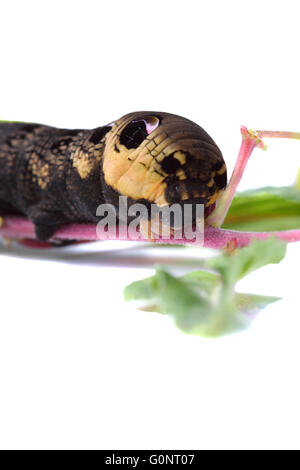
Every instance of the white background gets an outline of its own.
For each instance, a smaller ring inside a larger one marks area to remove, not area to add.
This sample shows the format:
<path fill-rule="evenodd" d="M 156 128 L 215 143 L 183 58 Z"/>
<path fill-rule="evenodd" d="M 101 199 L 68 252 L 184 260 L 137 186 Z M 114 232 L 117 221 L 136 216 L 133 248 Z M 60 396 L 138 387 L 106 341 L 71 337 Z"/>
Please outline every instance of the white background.
<path fill-rule="evenodd" d="M 299 349 L 299 245 L 290 246 L 287 257 L 280 266 L 264 268 L 241 283 L 240 290 L 285 297 L 283 301 L 266 309 L 247 332 L 214 340 L 186 336 L 175 328 L 169 319 L 156 314 L 139 312 L 122 301 L 123 288 L 130 282 L 150 275 L 163 252 L 143 252 L 133 245 L 112 242 L 90 247 L 93 253 L 73 254 L 69 247 L 56 254 L 0 248 L 0 448 L 194 449 L 300 448 L 299 427 Z M 300 131 L 299 2 L 295 1 L 144 1 L 9 1 L 0 1 L 0 119 L 40 122 L 65 127 L 97 127 L 134 110 L 160 110 L 183 115 L 202 125 L 218 143 L 231 171 L 240 143 L 240 124 L 256 128 Z M 293 183 L 300 160 L 300 142 L 272 141 L 266 153 L 256 150 L 243 179 L 242 188 L 271 184 L 278 185 Z M 191 251 L 189 257 L 199 257 L 198 250 Z M 165 256 L 171 258 L 177 255 L 170 251 Z"/>

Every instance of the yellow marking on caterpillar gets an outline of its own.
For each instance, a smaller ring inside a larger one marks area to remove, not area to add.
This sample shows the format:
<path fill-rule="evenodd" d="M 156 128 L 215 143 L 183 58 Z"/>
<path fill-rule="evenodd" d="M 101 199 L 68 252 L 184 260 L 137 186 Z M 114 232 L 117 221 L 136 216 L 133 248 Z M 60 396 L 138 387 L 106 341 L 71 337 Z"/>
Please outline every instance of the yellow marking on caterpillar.
<path fill-rule="evenodd" d="M 168 135 L 165 134 L 161 134 L 162 137 L 164 135 L 165 138 L 161 140 L 160 144 L 157 145 L 155 149 L 155 155 L 154 155 L 153 150 L 152 153 L 154 156 L 158 156 L 156 159 L 156 160 L 160 162 L 164 159 L 166 155 L 163 152 L 168 145 L 172 143 L 172 139 L 166 136 Z"/>
<path fill-rule="evenodd" d="M 196 198 L 206 198 L 207 196 L 207 194 L 205 193 L 201 193 L 198 191 L 194 191 L 193 193 L 193 197 Z"/>
<path fill-rule="evenodd" d="M 174 153 L 174 158 L 178 160 L 181 164 L 182 165 L 184 165 L 186 162 L 186 156 L 183 152 L 179 151 L 178 151 Z"/>
<path fill-rule="evenodd" d="M 134 199 L 145 199 L 152 202 L 156 201 L 157 197 L 161 197 L 165 189 L 166 185 L 162 183 L 164 178 L 154 171 L 150 172 L 143 166 L 138 164 L 138 162 L 134 162 L 128 170 L 120 178 L 117 183 L 115 188 L 122 194 L 126 195 Z"/>
<path fill-rule="evenodd" d="M 177 170 L 176 175 L 179 179 L 180 180 L 186 180 L 187 178 L 187 177 L 184 171 L 182 170 L 184 169 L 179 168 L 181 169 Z"/>
<path fill-rule="evenodd" d="M 181 200 L 185 200 L 190 199 L 190 197 L 187 191 L 185 191 L 181 193 Z"/>
<path fill-rule="evenodd" d="M 217 171 L 217 174 L 220 175 L 224 174 L 226 171 L 226 167 L 223 163 L 223 165 L 221 169 Z"/>
<path fill-rule="evenodd" d="M 100 164 L 101 158 L 101 154 L 98 150 L 94 151 L 92 159 L 89 153 L 84 151 L 79 148 L 78 147 L 71 156 L 72 163 L 74 168 L 76 168 L 81 178 L 84 179 L 88 177 L 95 167 Z"/>
<path fill-rule="evenodd" d="M 133 199 L 145 199 L 151 202 L 155 202 L 159 205 L 168 205 L 163 195 L 167 184 L 163 183 L 164 176 L 154 171 L 155 166 L 151 172 L 148 166 L 152 165 L 153 157 L 149 152 L 149 142 L 145 141 L 144 145 L 140 146 L 136 149 L 129 150 L 118 144 L 120 152 L 116 152 L 114 146 L 115 144 L 116 132 L 110 132 L 107 137 L 106 145 L 103 156 L 103 170 L 106 183 L 120 193 Z"/>
<path fill-rule="evenodd" d="M 222 191 L 222 190 L 220 191 L 216 191 L 214 195 L 210 198 L 206 205 L 206 206 L 210 206 L 211 205 L 219 198 Z"/>
<path fill-rule="evenodd" d="M 90 174 L 92 168 L 89 162 L 88 153 L 78 152 L 78 155 L 74 156 L 73 163 L 73 167 L 76 168 L 81 178 L 84 179 Z"/>
<path fill-rule="evenodd" d="M 152 154 L 155 158 L 156 156 L 155 160 L 156 162 L 161 163 L 164 159 L 167 156 L 162 153 L 158 154 L 159 155 L 155 154 L 155 156 L 152 151 Z"/>
<path fill-rule="evenodd" d="M 39 157 L 36 153 L 32 153 L 30 157 L 29 163 L 29 167 L 31 171 L 33 176 L 33 180 L 38 182 L 38 184 L 42 189 L 46 188 L 50 180 L 49 173 L 49 167 L 48 163 L 45 163 L 41 161 Z"/>
<path fill-rule="evenodd" d="M 167 134 L 165 133 L 161 133 L 154 137 L 154 139 L 153 139 L 157 147 L 158 146 L 162 143 L 162 142 L 166 140 L 167 136 Z"/>
<path fill-rule="evenodd" d="M 146 145 L 149 151 L 151 152 L 156 146 L 155 142 L 153 141 L 151 141 Z"/>

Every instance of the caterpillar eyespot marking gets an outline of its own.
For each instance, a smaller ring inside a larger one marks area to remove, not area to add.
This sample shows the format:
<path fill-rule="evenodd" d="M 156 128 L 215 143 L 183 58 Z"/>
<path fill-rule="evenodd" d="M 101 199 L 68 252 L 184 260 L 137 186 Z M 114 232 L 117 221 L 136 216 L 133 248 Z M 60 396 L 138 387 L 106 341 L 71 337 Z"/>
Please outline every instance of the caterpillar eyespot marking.
<path fill-rule="evenodd" d="M 86 129 L 61 129 L 39 124 L 12 122 L 0 122 L 0 216 L 11 214 L 25 215 L 34 223 L 37 238 L 42 241 L 49 240 L 61 225 L 78 222 L 89 223 L 97 223 L 96 209 L 100 204 L 109 203 L 118 208 L 117 203 L 119 195 L 127 196 L 130 204 L 141 201 L 161 207 L 176 203 L 185 204 L 202 203 L 208 207 L 216 201 L 227 183 L 227 175 L 226 166 L 219 148 L 205 130 L 190 120 L 176 115 L 160 112 L 142 111 L 128 114 L 107 125 L 90 130 Z"/>

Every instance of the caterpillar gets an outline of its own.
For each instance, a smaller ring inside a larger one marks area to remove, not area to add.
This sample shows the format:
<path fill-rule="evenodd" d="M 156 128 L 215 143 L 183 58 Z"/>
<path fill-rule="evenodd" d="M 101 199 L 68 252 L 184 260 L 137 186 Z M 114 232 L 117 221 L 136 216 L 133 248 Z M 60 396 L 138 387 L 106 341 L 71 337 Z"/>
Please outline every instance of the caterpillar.
<path fill-rule="evenodd" d="M 130 113 L 111 123 L 91 130 L 83 129 L 62 129 L 40 124 L 0 121 L 0 215 L 23 215 L 33 222 L 37 239 L 41 241 L 50 240 L 54 233 L 63 225 L 70 223 L 96 223 L 99 219 L 96 214 L 97 207 L 104 203 L 112 204 L 118 211 L 118 199 L 120 195 L 127 196 L 129 205 L 138 202 L 146 205 L 155 204 L 159 207 L 169 206 L 175 203 L 182 204 L 203 204 L 208 212 L 227 185 L 227 170 L 221 151 L 205 130 L 190 120 L 170 113 L 145 111 Z"/>

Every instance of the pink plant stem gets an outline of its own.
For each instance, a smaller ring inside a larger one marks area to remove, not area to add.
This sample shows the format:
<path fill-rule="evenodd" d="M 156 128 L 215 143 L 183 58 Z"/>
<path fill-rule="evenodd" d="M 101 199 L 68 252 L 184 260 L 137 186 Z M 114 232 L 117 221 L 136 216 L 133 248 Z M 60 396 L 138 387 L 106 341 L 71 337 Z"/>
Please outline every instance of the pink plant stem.
<path fill-rule="evenodd" d="M 206 226 L 204 236 L 204 247 L 219 249 L 227 247 L 229 242 L 234 241 L 237 247 L 241 247 L 249 245 L 253 240 L 263 240 L 273 236 L 277 237 L 279 239 L 288 243 L 300 241 L 300 229 L 272 232 L 242 232 L 238 231 L 221 229 L 214 227 L 210 226 Z"/>
<path fill-rule="evenodd" d="M 225 230 L 206 225 L 204 235 L 204 246 L 211 248 L 225 248 L 229 242 L 234 241 L 238 247 L 247 246 L 253 239 L 265 239 L 271 236 L 276 236 L 280 239 L 289 242 L 300 241 L 300 230 L 293 230 L 274 232 L 241 232 L 230 230 Z M 82 241 L 101 240 L 118 240 L 118 235 L 112 235 L 104 231 L 99 237 L 97 234 L 96 225 L 92 224 L 70 224 L 59 229 L 55 234 L 53 240 L 78 240 Z M 26 239 L 35 240 L 34 225 L 28 219 L 14 216 L 10 216 L 5 218 L 0 229 L 0 236 L 5 238 L 21 240 Z M 197 243 L 186 239 L 166 239 L 160 238 L 155 240 L 155 243 L 182 244 L 197 245 Z M 142 241 L 149 241 L 140 236 L 138 239 L 132 238 L 128 235 L 127 240 Z"/>
<path fill-rule="evenodd" d="M 242 142 L 236 163 L 230 180 L 225 190 L 217 201 L 217 208 L 207 217 L 206 222 L 210 225 L 216 227 L 221 227 L 226 216 L 236 191 L 244 172 L 249 159 L 255 147 L 258 147 L 264 149 L 266 148 L 257 132 L 249 130 L 245 127 L 241 126 Z"/>
<path fill-rule="evenodd" d="M 269 131 L 260 130 L 256 131 L 257 135 L 261 138 L 281 138 L 296 139 L 300 140 L 300 133 L 284 131 Z"/>

